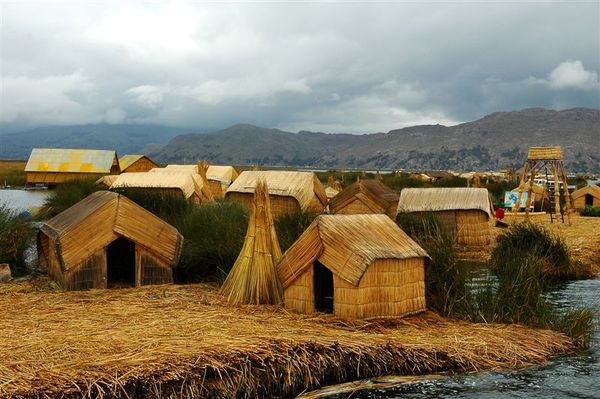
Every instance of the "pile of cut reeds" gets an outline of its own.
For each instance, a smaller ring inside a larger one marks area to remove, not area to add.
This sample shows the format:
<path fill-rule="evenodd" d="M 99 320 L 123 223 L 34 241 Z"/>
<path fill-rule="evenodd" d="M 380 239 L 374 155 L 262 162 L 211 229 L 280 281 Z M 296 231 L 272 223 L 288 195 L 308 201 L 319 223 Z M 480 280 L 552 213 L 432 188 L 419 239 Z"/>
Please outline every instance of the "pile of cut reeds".
<path fill-rule="evenodd" d="M 273 306 L 230 306 L 218 295 L 216 286 L 200 285 L 176 286 L 149 286 L 136 289 L 102 290 L 63 293 L 28 291 L 25 283 L 19 283 L 20 289 L 13 289 L 15 284 L 0 285 L 0 301 L 3 305 L 3 314 L 0 320 L 0 334 L 3 338 L 0 347 L 0 397 L 163 397 L 226 397 L 289 396 L 324 385 L 383 375 L 418 374 L 448 370 L 466 371 L 518 367 L 542 363 L 552 356 L 571 352 L 572 344 L 564 335 L 515 325 L 487 325 L 447 320 L 431 313 L 390 321 L 351 321 L 322 316 L 295 315 Z"/>

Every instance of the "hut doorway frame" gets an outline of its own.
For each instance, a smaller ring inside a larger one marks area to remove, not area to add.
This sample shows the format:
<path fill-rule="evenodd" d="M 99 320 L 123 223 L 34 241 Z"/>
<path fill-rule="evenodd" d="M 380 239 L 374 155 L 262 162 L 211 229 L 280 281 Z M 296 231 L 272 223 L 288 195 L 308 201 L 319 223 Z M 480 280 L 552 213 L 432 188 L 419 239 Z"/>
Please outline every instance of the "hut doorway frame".
<path fill-rule="evenodd" d="M 595 197 L 591 194 L 585 194 L 585 206 L 593 206 L 594 198 Z"/>
<path fill-rule="evenodd" d="M 313 264 L 313 290 L 315 311 L 334 314 L 334 279 L 332 271 L 330 270 L 317 260 Z"/>
<path fill-rule="evenodd" d="M 106 281 L 106 288 L 117 285 L 121 286 L 125 285 L 133 287 L 139 286 L 139 279 L 138 254 L 136 248 L 136 243 L 124 237 L 120 236 L 106 247 L 106 267 L 105 271 Z"/>

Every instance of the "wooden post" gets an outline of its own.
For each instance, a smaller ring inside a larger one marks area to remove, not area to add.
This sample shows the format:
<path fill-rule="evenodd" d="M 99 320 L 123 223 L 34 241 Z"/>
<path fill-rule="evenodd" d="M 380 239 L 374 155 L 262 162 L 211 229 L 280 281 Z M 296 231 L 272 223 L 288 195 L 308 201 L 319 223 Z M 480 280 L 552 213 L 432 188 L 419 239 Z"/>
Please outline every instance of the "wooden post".
<path fill-rule="evenodd" d="M 520 202 L 522 197 L 522 193 L 521 184 L 524 184 L 527 173 L 529 166 L 529 162 L 527 161 L 524 166 L 523 170 L 521 174 L 520 179 L 518 182 L 518 195 L 516 204 L 513 207 L 513 221 L 516 222 L 516 217 L 520 206 Z"/>
<path fill-rule="evenodd" d="M 560 165 L 563 183 L 563 189 L 565 200 L 565 212 L 567 216 L 567 219 L 568 225 L 571 225 L 571 219 L 570 215 L 571 209 L 571 200 L 570 195 L 568 189 L 568 184 L 566 172 L 565 170 L 563 161 L 560 161 Z"/>
<path fill-rule="evenodd" d="M 554 187 L 555 209 L 555 213 L 557 217 L 559 217 L 561 212 L 560 203 L 560 189 L 558 177 L 559 173 L 557 166 L 557 161 L 553 161 L 552 163 L 552 167 L 554 176 Z"/>
<path fill-rule="evenodd" d="M 533 192 L 533 188 L 534 180 L 536 176 L 536 173 L 535 164 L 532 168 L 531 174 L 530 176 L 528 192 L 526 205 L 525 210 L 525 220 L 527 221 L 529 220 L 530 206 L 531 201 Z"/>
<path fill-rule="evenodd" d="M 141 261 L 141 254 L 137 244 L 134 244 L 135 246 L 135 287 L 140 287 L 141 285 L 142 275 L 141 277 L 142 272 Z"/>

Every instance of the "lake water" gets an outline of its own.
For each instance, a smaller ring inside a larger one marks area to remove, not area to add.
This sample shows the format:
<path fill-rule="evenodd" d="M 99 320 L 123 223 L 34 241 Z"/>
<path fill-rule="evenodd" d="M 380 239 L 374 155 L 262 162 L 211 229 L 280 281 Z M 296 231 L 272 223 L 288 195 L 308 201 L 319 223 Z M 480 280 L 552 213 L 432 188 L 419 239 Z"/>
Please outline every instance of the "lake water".
<path fill-rule="evenodd" d="M 48 190 L 22 190 L 0 189 L 0 205 L 5 205 L 20 212 L 35 207 L 39 207 L 43 205 L 45 200 L 48 195 Z"/>
<path fill-rule="evenodd" d="M 580 355 L 555 359 L 547 364 L 516 371 L 500 372 L 489 372 L 455 377 L 444 380 L 428 381 L 393 389 L 365 391 L 354 393 L 351 398 L 387 399 L 406 398 L 416 399 L 433 398 L 491 398 L 495 399 L 520 398 L 600 398 L 600 279 L 569 282 L 558 288 L 549 295 L 552 301 L 564 307 L 583 306 L 595 309 L 595 330 L 590 349 Z M 337 398 L 347 397 L 341 395 Z"/>

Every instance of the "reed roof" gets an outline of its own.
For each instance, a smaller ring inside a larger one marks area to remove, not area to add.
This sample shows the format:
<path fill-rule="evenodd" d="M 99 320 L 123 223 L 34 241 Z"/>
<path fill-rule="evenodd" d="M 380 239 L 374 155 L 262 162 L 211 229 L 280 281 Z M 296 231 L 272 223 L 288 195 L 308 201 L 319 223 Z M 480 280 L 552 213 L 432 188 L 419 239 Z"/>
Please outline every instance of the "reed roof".
<path fill-rule="evenodd" d="M 96 185 L 102 185 L 106 187 L 106 188 L 110 188 L 111 186 L 118 177 L 118 175 L 106 175 L 101 177 L 97 180 L 95 182 Z"/>
<path fill-rule="evenodd" d="M 349 203 L 362 196 L 367 196 L 370 201 L 366 201 L 366 203 L 373 202 L 384 211 L 388 209 L 391 205 L 395 205 L 398 201 L 399 197 L 395 191 L 388 187 L 378 180 L 360 180 L 353 183 L 337 194 L 329 203 L 330 210 L 335 213 L 337 209 L 340 209 L 344 207 Z M 372 210 L 376 212 L 380 210 Z"/>
<path fill-rule="evenodd" d="M 183 242 L 183 238 L 177 229 L 122 195 L 108 191 L 97 191 L 41 225 L 39 230 L 52 240 L 59 256 L 63 271 L 69 270 L 120 236 L 124 237 L 141 245 L 156 255 L 172 264 L 177 263 Z"/>
<path fill-rule="evenodd" d="M 236 179 L 240 175 L 237 171 L 233 166 L 219 165 L 209 165 L 206 175 L 208 180 L 217 180 L 225 182 L 230 183 Z M 159 168 L 165 170 L 184 170 L 192 172 L 199 173 L 198 165 L 186 165 L 172 164 L 167 166 L 164 168 Z"/>
<path fill-rule="evenodd" d="M 145 156 L 141 154 L 127 154 L 125 155 L 120 157 L 119 160 L 119 164 L 121 171 L 123 171 L 140 159 Z"/>
<path fill-rule="evenodd" d="M 143 188 L 166 189 L 175 189 L 180 190 L 185 198 L 188 198 L 195 194 L 200 198 L 205 197 L 202 193 L 203 189 L 203 185 L 202 180 L 199 174 L 191 173 L 184 171 L 172 171 L 165 173 L 154 173 L 154 169 L 150 172 L 138 172 L 121 174 L 112 185 L 110 189 L 123 188 Z"/>
<path fill-rule="evenodd" d="M 33 148 L 25 168 L 25 172 L 53 172 L 76 173 L 92 173 L 96 174 L 101 173 L 107 174 L 111 173 L 111 168 L 117 161 L 117 155 L 115 151 L 109 150 L 73 149 L 63 149 Z"/>
<path fill-rule="evenodd" d="M 436 211 L 459 210 L 480 210 L 484 212 L 491 218 L 492 214 L 488 192 L 487 188 L 472 188 L 457 187 L 453 188 L 406 188 L 401 191 L 400 198 L 398 205 L 398 212 L 423 212 Z"/>
<path fill-rule="evenodd" d="M 269 195 L 283 196 L 287 196 L 295 198 L 302 209 L 307 209 L 310 205 L 315 195 L 325 207 L 328 200 L 324 189 L 314 172 L 285 171 L 243 171 L 227 190 L 227 193 L 233 192 L 246 193 L 253 193 L 259 180 L 264 180 L 268 187 Z"/>
<path fill-rule="evenodd" d="M 574 200 L 588 194 L 600 199 L 600 187 L 596 185 L 592 184 L 587 186 L 586 186 L 574 191 L 571 195 L 572 199 Z"/>
<path fill-rule="evenodd" d="M 562 147 L 558 146 L 553 146 L 551 147 L 530 147 L 528 153 L 528 160 L 563 160 L 564 158 Z"/>
<path fill-rule="evenodd" d="M 298 278 L 317 260 L 337 275 L 357 287 L 370 264 L 377 259 L 402 259 L 422 257 L 428 257 L 428 254 L 387 216 L 380 214 L 365 214 L 361 215 L 319 215 L 291 247 L 286 251 L 277 267 L 278 272 L 283 288 L 287 288 Z"/>

